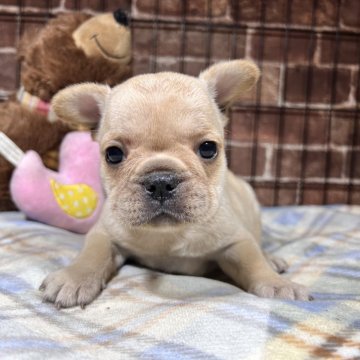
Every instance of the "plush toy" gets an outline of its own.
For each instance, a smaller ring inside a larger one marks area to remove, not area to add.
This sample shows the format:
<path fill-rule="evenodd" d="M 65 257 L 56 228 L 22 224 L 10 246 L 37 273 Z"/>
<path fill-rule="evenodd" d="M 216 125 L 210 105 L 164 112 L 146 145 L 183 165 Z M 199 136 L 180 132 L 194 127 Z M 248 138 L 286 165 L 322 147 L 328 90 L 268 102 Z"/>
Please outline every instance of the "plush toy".
<path fill-rule="evenodd" d="M 71 132 L 66 135 L 61 145 L 59 153 L 59 171 L 55 172 L 46 168 L 38 154 L 31 150 L 24 153 L 4 134 L 0 132 L 0 151 L 7 160 L 16 166 L 10 181 L 10 190 L 12 198 L 17 207 L 21 210 L 31 219 L 79 233 L 86 233 L 98 218 L 104 199 L 100 178 L 100 153 L 98 143 L 93 141 L 89 132 Z"/>
<path fill-rule="evenodd" d="M 21 72 L 21 81 L 22 87 L 15 98 L 0 105 L 0 130 L 4 133 L 24 151 L 33 150 L 39 155 L 48 168 L 57 169 L 58 148 L 65 134 L 71 130 L 79 130 L 78 126 L 72 126 L 56 120 L 49 104 L 52 98 L 60 89 L 75 83 L 88 81 L 93 82 L 105 83 L 111 86 L 117 84 L 130 76 L 131 48 L 130 32 L 127 17 L 121 10 L 113 12 L 94 16 L 76 12 L 63 14 L 52 20 L 38 33 L 25 33 L 20 43 L 19 56 L 22 61 Z M 4 159 L 0 157 L 0 210 L 14 210 L 9 191 L 9 181 L 14 167 Z"/>

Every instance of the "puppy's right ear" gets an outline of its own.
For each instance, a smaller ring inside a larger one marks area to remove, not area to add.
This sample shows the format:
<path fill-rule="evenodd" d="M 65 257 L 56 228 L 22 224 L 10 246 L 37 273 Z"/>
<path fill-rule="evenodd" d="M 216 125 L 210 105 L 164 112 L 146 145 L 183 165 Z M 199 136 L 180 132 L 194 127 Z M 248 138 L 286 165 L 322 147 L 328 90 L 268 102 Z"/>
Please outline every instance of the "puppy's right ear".
<path fill-rule="evenodd" d="M 72 85 L 58 92 L 53 98 L 51 104 L 56 117 L 62 121 L 71 125 L 81 125 L 94 130 L 98 125 L 104 112 L 106 99 L 111 90 L 109 86 L 92 83 L 84 83 L 82 84 Z"/>

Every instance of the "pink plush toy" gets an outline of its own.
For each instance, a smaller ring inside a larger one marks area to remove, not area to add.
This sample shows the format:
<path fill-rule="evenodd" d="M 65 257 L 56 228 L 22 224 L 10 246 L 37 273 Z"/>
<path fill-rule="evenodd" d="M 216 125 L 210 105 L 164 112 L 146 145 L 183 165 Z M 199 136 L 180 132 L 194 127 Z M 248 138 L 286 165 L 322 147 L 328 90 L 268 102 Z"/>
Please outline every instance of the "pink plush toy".
<path fill-rule="evenodd" d="M 5 157 L 16 166 L 10 182 L 10 189 L 13 200 L 17 207 L 30 218 L 44 223 L 80 233 L 86 233 L 98 218 L 104 201 L 104 196 L 100 180 L 100 153 L 98 144 L 93 141 L 89 132 L 73 132 L 66 135 L 61 145 L 59 154 L 60 158 L 59 172 L 55 172 L 44 167 L 41 159 L 37 153 L 33 151 L 23 152 L 3 134 L 0 134 L 0 149 Z"/>

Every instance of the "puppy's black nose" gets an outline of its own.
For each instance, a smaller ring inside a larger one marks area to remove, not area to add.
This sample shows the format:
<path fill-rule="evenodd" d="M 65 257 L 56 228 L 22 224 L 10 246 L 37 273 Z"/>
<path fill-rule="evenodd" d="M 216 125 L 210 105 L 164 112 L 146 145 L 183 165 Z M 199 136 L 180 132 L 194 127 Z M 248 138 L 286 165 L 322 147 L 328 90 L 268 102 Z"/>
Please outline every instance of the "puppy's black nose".
<path fill-rule="evenodd" d="M 158 201 L 162 203 L 173 196 L 177 187 L 180 182 L 179 178 L 173 173 L 167 172 L 157 172 L 149 174 L 145 178 L 143 183 L 147 194 L 153 198 L 153 199 Z"/>
<path fill-rule="evenodd" d="M 114 11 L 113 15 L 117 23 L 122 24 L 120 25 L 128 26 L 129 20 L 128 22 L 128 17 L 125 12 L 120 9 L 116 9 L 118 10 Z"/>

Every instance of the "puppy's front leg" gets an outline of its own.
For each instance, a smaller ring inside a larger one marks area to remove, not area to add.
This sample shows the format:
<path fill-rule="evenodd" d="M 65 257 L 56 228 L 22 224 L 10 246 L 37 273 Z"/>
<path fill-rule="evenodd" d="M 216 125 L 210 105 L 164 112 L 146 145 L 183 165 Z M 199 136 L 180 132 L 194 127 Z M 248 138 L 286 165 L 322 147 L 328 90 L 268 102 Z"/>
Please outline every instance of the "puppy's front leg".
<path fill-rule="evenodd" d="M 43 297 L 44 301 L 53 302 L 58 309 L 79 305 L 83 308 L 97 297 L 118 267 L 122 265 L 124 261 L 124 257 L 115 250 L 107 233 L 98 226 L 95 226 L 86 236 L 84 247 L 81 252 L 71 265 L 48 275 L 40 286 L 40 290 L 44 292 Z"/>
<path fill-rule="evenodd" d="M 236 282 L 240 287 L 249 292 L 261 297 L 289 299 L 296 300 L 309 300 L 310 298 L 307 289 L 303 286 L 285 279 L 275 272 L 266 259 L 260 247 L 254 238 L 249 233 L 245 238 L 243 237 L 231 247 L 225 250 L 218 259 L 218 263 L 222 270 Z"/>

